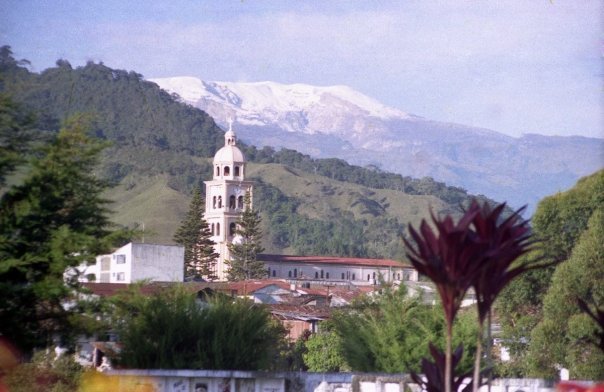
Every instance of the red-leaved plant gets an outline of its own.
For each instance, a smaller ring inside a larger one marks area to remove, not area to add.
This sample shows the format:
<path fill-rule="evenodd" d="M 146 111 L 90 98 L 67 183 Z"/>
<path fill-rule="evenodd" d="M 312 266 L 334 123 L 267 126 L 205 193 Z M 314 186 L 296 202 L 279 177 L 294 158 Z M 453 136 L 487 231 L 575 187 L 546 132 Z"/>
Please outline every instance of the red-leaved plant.
<path fill-rule="evenodd" d="M 421 369 L 422 373 L 425 377 L 425 381 L 419 374 L 411 373 L 411 378 L 427 392 L 444 392 L 443 386 L 445 385 L 444 372 L 446 361 L 446 354 L 430 343 L 429 347 L 434 363 L 425 358 L 422 359 Z M 450 389 L 457 391 L 462 384 L 465 378 L 470 376 L 472 372 L 468 372 L 457 375 L 451 378 Z M 461 360 L 463 352 L 463 348 L 460 344 L 452 354 L 452 366 L 454 370 Z M 471 382 L 463 388 L 461 392 L 469 392 L 473 386 L 473 382 Z"/>
<path fill-rule="evenodd" d="M 522 208 L 505 219 L 501 216 L 505 208 L 505 202 L 492 209 L 486 202 L 482 205 L 474 200 L 457 223 L 448 215 L 441 220 L 431 215 L 436 234 L 424 219 L 421 223 L 419 234 L 410 224 L 409 231 L 414 243 L 403 239 L 408 250 L 407 256 L 418 272 L 426 276 L 434 282 L 441 299 L 447 325 L 446 338 L 445 364 L 441 378 L 444 383 L 442 391 L 451 392 L 453 376 L 452 354 L 451 349 L 452 329 L 455 317 L 468 290 L 473 287 L 476 294 L 480 328 L 479 341 L 475 363 L 473 387 L 474 392 L 481 385 L 480 370 L 481 343 L 484 320 L 489 313 L 493 303 L 503 288 L 514 278 L 530 269 L 543 267 L 543 265 L 511 265 L 517 258 L 530 249 L 530 228 L 527 222 L 520 217 Z"/>

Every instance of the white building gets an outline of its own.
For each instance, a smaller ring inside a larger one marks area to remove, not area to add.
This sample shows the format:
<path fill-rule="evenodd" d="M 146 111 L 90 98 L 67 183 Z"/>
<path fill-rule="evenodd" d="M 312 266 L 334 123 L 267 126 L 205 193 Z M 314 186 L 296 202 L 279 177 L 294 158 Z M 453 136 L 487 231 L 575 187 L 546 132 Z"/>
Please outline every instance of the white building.
<path fill-rule="evenodd" d="M 245 171 L 246 161 L 243 153 L 236 145 L 236 136 L 232 128 L 232 121 L 225 135 L 225 145 L 215 155 L 213 162 L 213 180 L 204 182 L 206 187 L 205 208 L 204 216 L 211 230 L 216 252 L 220 255 L 217 261 L 215 273 L 219 280 L 226 280 L 228 266 L 224 262 L 230 259 L 228 244 L 232 242 L 237 222 L 244 209 L 244 197 L 247 191 L 252 198 L 252 181 L 245 181 Z"/>
<path fill-rule="evenodd" d="M 394 260 L 322 256 L 294 256 L 261 254 L 258 258 L 266 263 L 268 277 L 292 280 L 336 282 L 360 284 L 377 284 L 381 282 L 393 283 L 403 281 L 418 281 L 418 273 L 413 267 Z"/>
<path fill-rule="evenodd" d="M 97 256 L 95 264 L 78 268 L 81 272 L 81 281 L 85 281 L 101 283 L 131 283 L 142 280 L 146 280 L 162 282 L 182 282 L 184 278 L 184 247 L 180 246 L 136 243 L 130 243 L 109 254 Z"/>

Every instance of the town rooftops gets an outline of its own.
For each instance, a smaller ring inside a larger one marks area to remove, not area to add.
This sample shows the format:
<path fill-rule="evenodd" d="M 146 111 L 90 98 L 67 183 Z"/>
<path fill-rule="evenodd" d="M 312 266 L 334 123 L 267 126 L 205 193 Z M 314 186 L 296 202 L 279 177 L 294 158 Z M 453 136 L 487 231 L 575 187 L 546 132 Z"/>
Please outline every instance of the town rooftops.
<path fill-rule="evenodd" d="M 404 267 L 413 268 L 408 264 L 400 261 L 385 259 L 355 258 L 349 257 L 316 256 L 294 256 L 286 255 L 264 254 L 259 254 L 257 259 L 267 262 L 274 262 L 285 263 L 292 262 L 299 263 L 318 264 L 341 265 L 369 266 L 374 267 Z"/>

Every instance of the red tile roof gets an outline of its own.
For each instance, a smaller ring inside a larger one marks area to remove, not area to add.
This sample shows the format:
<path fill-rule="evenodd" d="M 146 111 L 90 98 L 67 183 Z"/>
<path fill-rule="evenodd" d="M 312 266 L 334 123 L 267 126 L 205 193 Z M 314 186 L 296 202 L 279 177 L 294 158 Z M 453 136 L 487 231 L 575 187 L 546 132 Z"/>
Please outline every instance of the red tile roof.
<path fill-rule="evenodd" d="M 257 259 L 267 262 L 282 262 L 280 263 L 292 262 L 314 264 L 325 264 L 348 265 L 370 266 L 379 267 L 403 267 L 412 268 L 410 265 L 400 261 L 385 259 L 355 258 L 347 257 L 317 256 L 295 256 L 285 255 L 263 254 L 259 254 Z"/>

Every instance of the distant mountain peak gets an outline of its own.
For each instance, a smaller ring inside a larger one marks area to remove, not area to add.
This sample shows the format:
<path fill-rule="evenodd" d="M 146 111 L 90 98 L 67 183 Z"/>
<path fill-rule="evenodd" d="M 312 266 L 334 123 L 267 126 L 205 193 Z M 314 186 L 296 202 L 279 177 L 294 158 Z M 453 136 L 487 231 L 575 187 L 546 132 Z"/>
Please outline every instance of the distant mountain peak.
<path fill-rule="evenodd" d="M 389 107 L 347 86 L 339 85 L 322 87 L 305 84 L 283 84 L 271 81 L 253 82 L 240 82 L 204 81 L 194 77 L 170 77 L 170 78 L 149 79 L 165 90 L 177 94 L 186 102 L 204 109 L 220 123 L 224 122 L 227 115 L 235 115 L 239 123 L 250 125 L 278 125 L 289 131 L 308 133 L 324 132 L 328 134 L 339 130 L 328 119 L 344 116 L 363 117 L 372 117 L 380 120 L 407 119 L 413 118 L 408 113 Z"/>
<path fill-rule="evenodd" d="M 150 79 L 169 92 L 176 93 L 186 102 L 208 113 L 218 123 L 225 126 L 228 118 L 235 118 L 237 133 L 241 140 L 259 146 L 284 147 L 322 158 L 338 157 L 356 165 L 372 165 L 384 170 L 416 177 L 429 176 L 441 181 L 463 187 L 473 193 L 481 193 L 497 200 L 505 200 L 516 208 L 528 203 L 533 208 L 540 197 L 568 188 L 580 177 L 602 168 L 603 139 L 525 135 L 519 138 L 508 136 L 492 130 L 424 119 L 387 106 L 347 86 L 334 86 L 322 87 L 303 84 L 282 84 L 268 81 L 249 83 L 223 82 L 208 82 L 192 77 Z"/>

